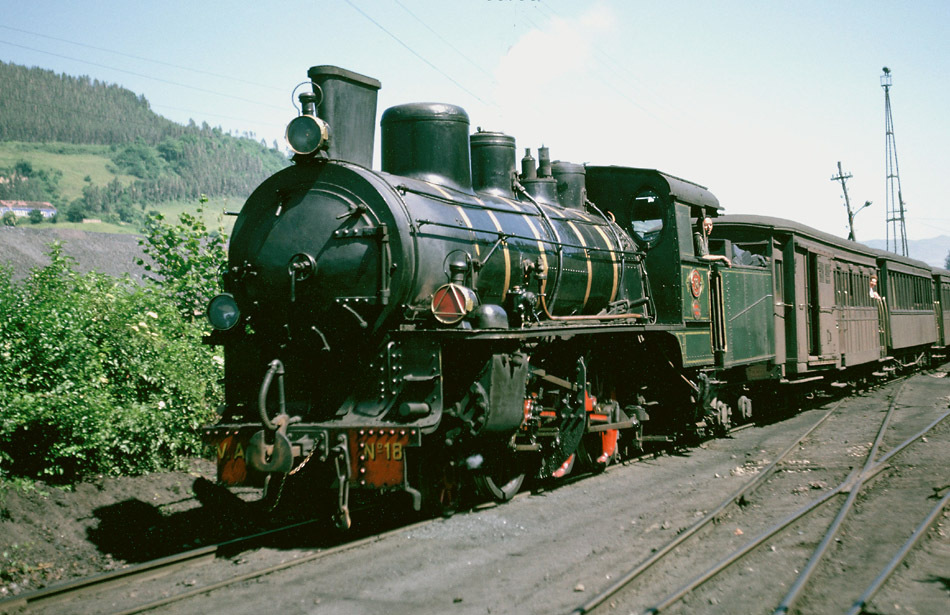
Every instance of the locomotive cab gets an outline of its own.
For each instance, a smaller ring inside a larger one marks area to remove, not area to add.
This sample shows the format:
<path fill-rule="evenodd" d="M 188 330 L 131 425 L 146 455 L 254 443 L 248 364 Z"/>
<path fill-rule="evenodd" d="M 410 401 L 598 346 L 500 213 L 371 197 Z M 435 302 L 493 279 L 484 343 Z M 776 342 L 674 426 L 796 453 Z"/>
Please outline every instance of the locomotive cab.
<path fill-rule="evenodd" d="M 681 325 L 685 323 L 705 323 L 708 327 L 710 306 L 708 295 L 710 263 L 695 255 L 691 219 L 705 215 L 716 216 L 720 210 L 718 199 L 704 187 L 655 170 L 620 167 L 596 167 L 588 166 L 588 192 L 592 201 L 615 217 L 619 225 L 633 236 L 646 251 L 646 268 L 651 281 L 652 296 L 656 307 L 656 323 L 668 325 Z M 685 284 L 656 283 L 661 280 L 679 279 L 683 277 Z"/>

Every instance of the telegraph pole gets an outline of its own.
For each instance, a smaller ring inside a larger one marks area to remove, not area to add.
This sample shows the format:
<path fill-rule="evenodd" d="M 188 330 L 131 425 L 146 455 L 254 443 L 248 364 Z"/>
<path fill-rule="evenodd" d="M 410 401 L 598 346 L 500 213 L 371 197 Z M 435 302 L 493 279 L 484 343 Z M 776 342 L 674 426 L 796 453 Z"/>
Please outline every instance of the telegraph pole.
<path fill-rule="evenodd" d="M 889 93 L 891 85 L 891 70 L 885 66 L 881 78 L 881 85 L 885 92 L 886 163 L 886 200 L 887 250 L 904 256 L 908 255 L 905 221 L 905 204 L 902 199 L 896 145 Z"/>
<path fill-rule="evenodd" d="M 852 241 L 856 241 L 854 229 L 854 219 L 858 212 L 871 205 L 871 201 L 867 201 L 857 211 L 852 211 L 846 184 L 846 180 L 852 178 L 852 175 L 849 173 L 845 176 L 840 160 L 837 164 L 838 171 L 838 175 L 831 178 L 831 181 L 840 181 L 842 188 L 847 212 L 849 231 L 848 240 Z"/>

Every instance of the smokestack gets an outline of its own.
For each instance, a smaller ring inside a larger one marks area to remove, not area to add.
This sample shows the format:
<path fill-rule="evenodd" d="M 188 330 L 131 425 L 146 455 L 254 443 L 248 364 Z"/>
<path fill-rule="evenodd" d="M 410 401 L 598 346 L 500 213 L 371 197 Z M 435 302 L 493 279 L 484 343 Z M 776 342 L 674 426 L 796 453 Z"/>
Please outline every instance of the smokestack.
<path fill-rule="evenodd" d="M 330 143 L 328 153 L 329 158 L 356 163 L 369 169 L 372 165 L 376 117 L 377 93 L 382 84 L 377 80 L 336 66 L 317 66 L 309 68 L 308 75 L 314 86 L 314 91 L 317 97 L 317 115 L 330 125 Z"/>

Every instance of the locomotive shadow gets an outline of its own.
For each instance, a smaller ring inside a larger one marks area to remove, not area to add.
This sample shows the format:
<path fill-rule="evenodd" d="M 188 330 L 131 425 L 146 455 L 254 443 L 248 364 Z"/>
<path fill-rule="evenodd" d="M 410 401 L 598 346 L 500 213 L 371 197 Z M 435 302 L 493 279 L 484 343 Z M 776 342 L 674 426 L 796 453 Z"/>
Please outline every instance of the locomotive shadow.
<path fill-rule="evenodd" d="M 363 518 L 348 531 L 337 529 L 331 521 L 332 510 L 328 506 L 306 500 L 300 493 L 286 493 L 280 509 L 288 512 L 271 513 L 261 501 L 245 501 L 227 489 L 200 477 L 193 484 L 194 496 L 200 504 L 187 510 L 169 513 L 157 505 L 138 499 L 130 499 L 93 510 L 93 515 L 98 521 L 97 525 L 87 530 L 87 538 L 102 553 L 130 563 L 140 563 L 198 548 L 223 543 L 297 523 L 300 527 L 219 548 L 217 556 L 228 559 L 258 548 L 291 549 L 314 549 L 331 547 L 408 524 L 420 519 L 400 512 L 404 506 L 392 506 L 393 510 L 374 511 L 371 518 Z"/>

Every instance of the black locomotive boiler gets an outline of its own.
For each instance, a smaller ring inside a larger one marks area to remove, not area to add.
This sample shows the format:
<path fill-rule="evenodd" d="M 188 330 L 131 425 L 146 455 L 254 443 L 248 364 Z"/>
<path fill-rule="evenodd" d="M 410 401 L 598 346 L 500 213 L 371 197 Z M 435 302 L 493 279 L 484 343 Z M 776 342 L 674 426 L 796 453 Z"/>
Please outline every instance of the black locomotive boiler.
<path fill-rule="evenodd" d="M 378 81 L 340 68 L 320 65 L 309 70 L 313 91 L 301 94 L 302 113 L 287 126 L 295 164 L 261 183 L 242 208 L 232 234 L 223 293 L 210 302 L 208 313 L 215 330 L 208 341 L 224 346 L 226 397 L 219 422 L 204 431 L 218 453 L 218 476 L 224 484 L 262 484 L 274 499 L 285 481 L 300 481 L 335 504 L 339 524 L 350 525 L 350 501 L 392 492 L 408 494 L 414 509 L 451 510 L 467 492 L 504 501 L 516 494 L 525 478 L 553 479 L 577 466 L 596 472 L 648 439 L 668 440 L 724 428 L 736 413 L 748 418 L 753 398 L 774 393 L 776 383 L 789 381 L 776 345 L 775 262 L 771 252 L 729 267 L 695 251 L 695 223 L 720 212 L 718 200 L 702 186 L 652 170 L 552 162 L 545 147 L 524 156 L 518 172 L 514 137 L 497 132 L 471 131 L 466 111 L 448 104 L 406 104 L 387 109 L 381 119 L 381 170 L 372 169 Z"/>

